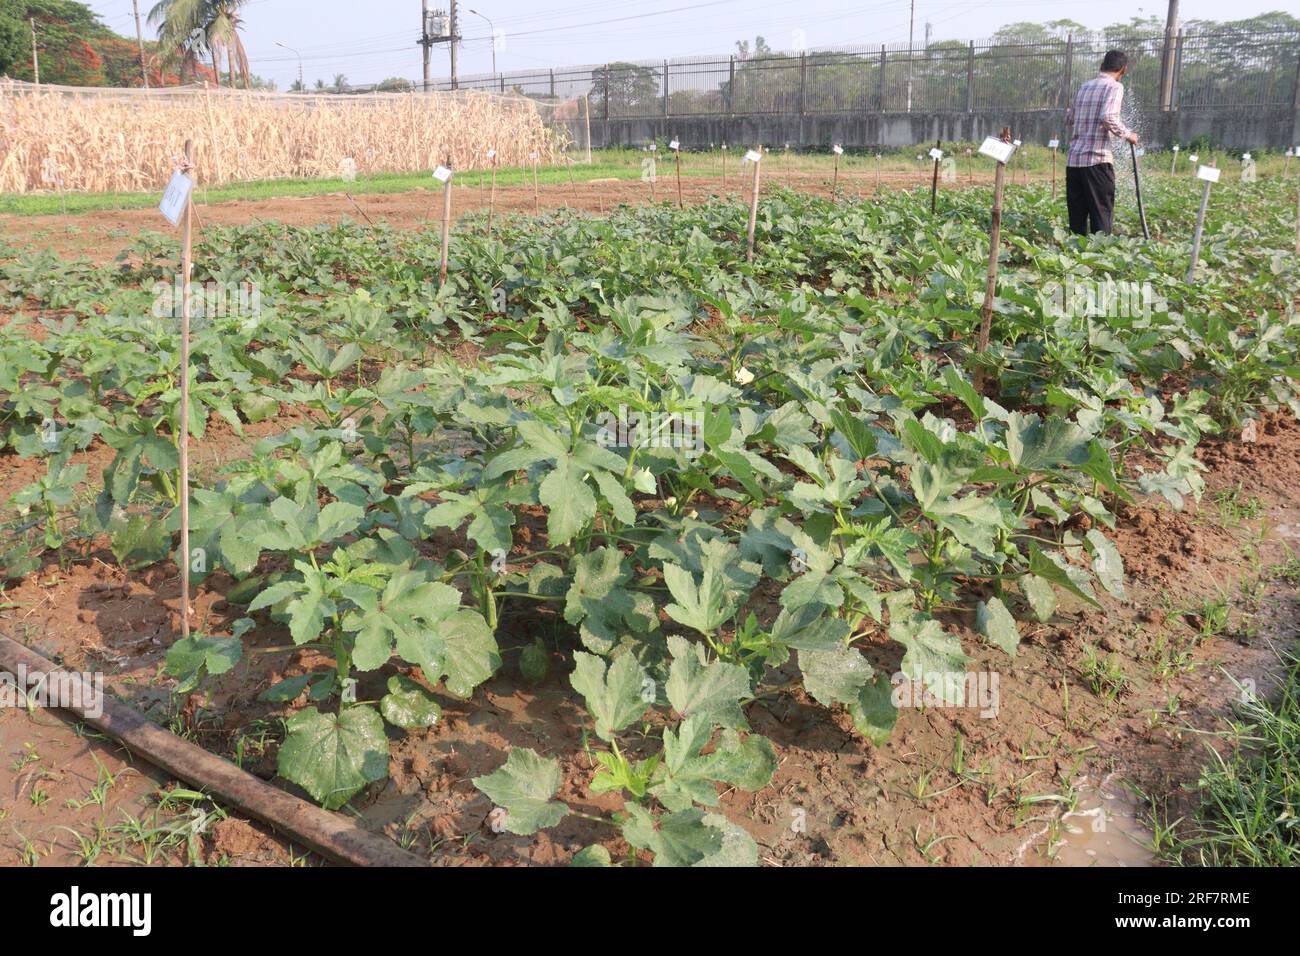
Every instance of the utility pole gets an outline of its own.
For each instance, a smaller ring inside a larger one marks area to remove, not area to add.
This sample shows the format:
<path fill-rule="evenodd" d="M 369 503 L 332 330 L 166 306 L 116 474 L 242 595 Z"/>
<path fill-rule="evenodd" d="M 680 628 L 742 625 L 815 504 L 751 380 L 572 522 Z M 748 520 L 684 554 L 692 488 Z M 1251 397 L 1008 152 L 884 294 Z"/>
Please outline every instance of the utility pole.
<path fill-rule="evenodd" d="M 450 36 L 449 40 L 450 58 L 450 74 L 451 86 L 453 90 L 458 89 L 458 44 L 459 40 L 458 27 L 458 15 L 457 0 L 450 0 Z"/>
<path fill-rule="evenodd" d="M 299 51 L 281 42 L 276 41 L 275 45 L 292 53 L 298 58 L 298 84 L 300 93 L 305 93 L 306 91 L 304 82 L 302 57 Z"/>
<path fill-rule="evenodd" d="M 40 75 L 37 42 L 36 22 L 34 16 L 30 21 L 31 27 L 33 62 L 34 81 L 36 86 L 40 86 Z"/>
<path fill-rule="evenodd" d="M 929 22 L 925 22 L 925 48 L 928 49 L 931 44 L 932 30 L 932 24 Z"/>
<path fill-rule="evenodd" d="M 1172 109 L 1173 89 L 1173 77 L 1175 61 L 1174 47 L 1178 26 L 1178 0 L 1169 0 L 1167 21 L 1165 33 L 1161 68 L 1160 111 L 1168 111 Z"/>
<path fill-rule="evenodd" d="M 906 100 L 906 109 L 909 114 L 912 110 L 913 94 L 914 39 L 915 7 L 915 0 L 911 0 L 910 6 L 908 64 Z"/>
<path fill-rule="evenodd" d="M 430 61 L 432 40 L 429 29 L 429 21 L 428 0 L 422 0 L 421 35 L 420 44 L 423 48 L 423 92 L 429 92 L 430 76 Z"/>
<path fill-rule="evenodd" d="M 149 89 L 149 83 L 145 55 L 145 51 L 141 27 L 138 0 L 132 0 L 133 6 L 135 24 L 136 28 L 143 85 L 145 89 Z"/>

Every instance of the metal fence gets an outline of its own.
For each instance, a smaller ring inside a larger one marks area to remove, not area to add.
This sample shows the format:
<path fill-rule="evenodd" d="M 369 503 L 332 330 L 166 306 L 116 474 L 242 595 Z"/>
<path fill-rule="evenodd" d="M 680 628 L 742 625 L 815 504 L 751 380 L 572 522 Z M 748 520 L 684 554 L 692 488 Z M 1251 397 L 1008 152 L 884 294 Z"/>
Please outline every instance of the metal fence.
<path fill-rule="evenodd" d="M 1020 111 L 1065 108 L 1076 84 L 1093 75 L 1106 49 L 1118 46 L 1129 54 L 1128 100 L 1147 108 L 1235 108 L 1300 106 L 1300 32 L 1249 33 L 1236 31 L 1201 34 L 1179 33 L 1170 45 L 1163 34 L 1074 36 L 1042 43 L 1008 44 L 989 41 L 945 41 L 914 49 L 905 44 L 829 49 L 797 53 L 612 63 L 536 71 L 478 75 L 461 78 L 457 86 L 559 101 L 587 95 L 593 119 L 651 118 L 665 116 L 827 114 L 831 113 Z M 1168 103 L 1162 103 L 1161 79 L 1167 61 L 1172 90 Z M 436 89 L 450 89 L 450 81 L 441 81 Z"/>

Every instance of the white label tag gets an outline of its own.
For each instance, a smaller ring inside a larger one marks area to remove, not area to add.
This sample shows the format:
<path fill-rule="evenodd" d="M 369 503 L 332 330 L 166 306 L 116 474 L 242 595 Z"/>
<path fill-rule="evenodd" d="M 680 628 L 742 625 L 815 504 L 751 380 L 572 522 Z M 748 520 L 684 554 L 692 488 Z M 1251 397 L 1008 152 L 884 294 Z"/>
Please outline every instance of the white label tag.
<path fill-rule="evenodd" d="M 929 150 L 929 156 L 936 161 L 942 160 L 944 154 L 942 150 L 938 148 L 933 148 Z"/>
<path fill-rule="evenodd" d="M 1180 151 L 1180 146 L 1176 144 L 1172 146 L 1172 151 L 1176 153 Z"/>
<path fill-rule="evenodd" d="M 1014 143 L 1006 143 L 995 137 L 988 137 L 979 148 L 979 152 L 1004 164 L 1009 161 L 1015 149 Z"/>
<path fill-rule="evenodd" d="M 653 143 L 652 143 L 648 146 L 649 151 L 653 152 L 657 151 L 657 145 Z"/>
<path fill-rule="evenodd" d="M 680 144 L 678 140 L 674 139 L 669 144 L 669 148 L 674 151 L 678 151 L 680 148 Z"/>
<path fill-rule="evenodd" d="M 745 162 L 754 162 L 756 163 L 761 161 L 761 153 L 754 150 L 748 150 L 745 154 L 743 158 Z"/>
<path fill-rule="evenodd" d="M 1242 159 L 1244 161 L 1250 161 L 1252 157 L 1250 153 L 1248 152 L 1243 154 Z"/>
<path fill-rule="evenodd" d="M 832 147 L 832 151 L 836 156 L 842 155 L 844 151 L 842 146 L 837 144 Z"/>
<path fill-rule="evenodd" d="M 532 161 L 537 161 L 539 158 L 539 154 L 536 152 L 529 152 L 529 159 Z"/>
<path fill-rule="evenodd" d="M 1018 139 L 1014 139 L 1012 145 L 1018 148 L 1022 145 L 1022 141 Z"/>
<path fill-rule="evenodd" d="M 1192 163 L 1197 163 L 1200 157 L 1194 153 L 1189 155 L 1189 161 Z"/>
<path fill-rule="evenodd" d="M 452 174 L 452 170 L 444 166 L 438 166 L 433 172 L 433 178 L 445 184 L 451 179 Z"/>
<path fill-rule="evenodd" d="M 1050 139 L 1048 146 L 1051 149 L 1058 149 L 1060 144 L 1059 139 Z"/>
<path fill-rule="evenodd" d="M 497 151 L 493 148 L 488 150 L 486 155 L 488 159 L 495 159 L 497 155 Z"/>
<path fill-rule="evenodd" d="M 185 211 L 193 186 L 192 180 L 186 175 L 178 171 L 173 174 L 163 195 L 159 208 L 162 214 L 173 227 L 179 225 L 180 220 Z"/>
<path fill-rule="evenodd" d="M 1217 183 L 1220 179 L 1221 173 L 1221 169 L 1214 167 L 1204 165 L 1199 167 L 1197 174 L 1197 178 L 1212 183 Z"/>

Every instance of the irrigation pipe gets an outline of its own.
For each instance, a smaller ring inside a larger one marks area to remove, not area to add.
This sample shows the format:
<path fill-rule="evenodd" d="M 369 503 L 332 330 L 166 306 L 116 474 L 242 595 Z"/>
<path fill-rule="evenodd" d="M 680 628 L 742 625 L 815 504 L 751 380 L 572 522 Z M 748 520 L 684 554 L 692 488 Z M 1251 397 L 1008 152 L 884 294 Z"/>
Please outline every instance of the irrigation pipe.
<path fill-rule="evenodd" d="M 63 671 L 50 661 L 5 636 L 0 636 L 0 671 L 14 674 L 24 667 L 28 675 L 58 673 L 64 687 L 76 686 L 72 696 L 76 704 L 59 708 L 112 737 L 141 758 L 213 796 L 225 804 L 261 822 L 336 863 L 364 866 L 421 866 L 427 863 L 381 836 L 364 829 L 348 818 L 322 809 L 269 784 L 226 761 L 152 723 L 126 705 L 101 694 L 98 708 L 94 688 L 86 685 L 79 675 Z M 103 711 L 92 717 L 90 710 Z"/>

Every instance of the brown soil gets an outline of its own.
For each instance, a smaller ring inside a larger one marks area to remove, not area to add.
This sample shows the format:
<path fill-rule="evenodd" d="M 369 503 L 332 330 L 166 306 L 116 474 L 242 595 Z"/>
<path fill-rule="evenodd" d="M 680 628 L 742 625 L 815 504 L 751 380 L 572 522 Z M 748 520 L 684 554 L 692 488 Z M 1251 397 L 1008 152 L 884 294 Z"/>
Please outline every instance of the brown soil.
<path fill-rule="evenodd" d="M 343 220 L 385 222 L 397 228 L 436 228 L 441 216 L 440 193 L 423 190 L 402 193 L 354 195 L 350 200 L 344 193 L 250 201 L 237 200 L 210 205 L 203 204 L 201 191 L 195 195 L 199 230 L 206 224 L 231 226 L 271 220 L 294 225 L 312 225 Z M 13 241 L 46 246 L 63 256 L 85 255 L 98 263 L 111 262 L 141 231 L 165 232 L 170 228 L 154 208 L 110 210 L 70 215 L 28 216 L 0 215 L 0 235 Z M 651 202 L 650 185 L 634 180 L 601 179 L 587 181 L 575 170 L 575 182 L 539 186 L 536 200 L 531 186 L 498 187 L 494 207 L 498 214 L 529 213 L 537 209 L 571 208 L 594 213 L 607 212 L 620 204 L 637 205 Z M 721 177 L 682 176 L 682 196 L 684 203 L 700 203 L 715 196 L 748 194 L 749 181 L 735 174 L 734 164 L 723 185 Z M 831 195 L 831 178 L 826 172 L 784 172 L 778 162 L 766 174 L 762 187 L 787 186 L 818 195 Z M 475 173 L 467 173 L 466 180 L 453 191 L 453 218 L 488 208 L 489 190 L 480 190 Z M 838 189 L 848 198 L 872 197 L 876 187 L 875 172 L 841 172 Z M 881 175 L 882 189 L 930 188 L 929 174 L 886 172 Z M 660 176 L 653 196 L 659 203 L 677 203 L 677 185 L 673 176 Z M 964 188 L 972 183 L 961 175 L 955 184 L 940 184 L 945 189 Z"/>
<path fill-rule="evenodd" d="M 1267 573 L 1300 548 L 1300 426 L 1289 416 L 1271 416 L 1252 445 L 1231 437 L 1207 442 L 1198 455 L 1208 468 L 1206 499 L 1181 514 L 1154 500 L 1123 513 L 1117 537 L 1130 577 L 1126 601 L 1105 600 L 1104 614 L 1066 601 L 1051 623 L 1023 627 L 1024 640 L 1015 662 L 983 646 L 963 620 L 972 669 L 998 673 L 1001 708 L 992 720 L 971 709 L 906 709 L 890 742 L 877 749 L 855 736 L 844 713 L 829 713 L 799 691 L 772 692 L 748 707 L 751 726 L 774 742 L 781 764 L 773 783 L 759 793 L 723 793 L 722 810 L 754 834 L 766 864 L 1011 864 L 1044 861 L 1059 833 L 1067 794 L 1108 779 L 1130 780 L 1149 794 L 1171 794 L 1197 775 L 1208 739 L 1193 730 L 1216 728 L 1238 692 L 1228 676 L 1270 688 L 1278 650 L 1300 637 L 1297 594 Z M 615 810 L 617 799 L 588 795 L 592 768 L 582 748 L 581 714 L 567 681 L 567 654 L 553 654 L 551 675 L 537 688 L 518 677 L 518 649 L 540 631 L 551 641 L 559 633 L 530 610 L 504 613 L 501 634 L 506 665 L 470 702 L 443 698 L 444 720 L 426 733 L 394 733 L 389 780 L 353 801 L 364 822 L 441 865 L 562 863 L 587 843 L 604 842 L 615 855 L 626 851 L 605 826 L 571 817 L 552 831 L 526 837 L 493 833 L 486 822 L 491 806 L 469 780 L 498 767 L 513 746 L 562 757 L 562 798 L 590 814 Z M 0 630 L 74 670 L 103 670 L 110 690 L 140 710 L 267 779 L 274 778 L 278 717 L 288 712 L 254 700 L 261 690 L 317 664 L 311 651 L 287 650 L 284 632 L 268 626 L 247 634 L 245 660 L 206 697 L 174 702 L 161 672 L 163 655 L 179 629 L 178 582 L 163 566 L 127 573 L 96 543 L 90 554 L 62 569 L 54 562 L 3 593 Z M 0 710 L 0 862 L 77 863 L 97 841 L 100 864 L 154 862 L 288 863 L 295 851 L 279 838 L 238 818 L 158 807 L 160 792 L 179 786 L 141 761 L 52 713 Z M 239 222 L 297 208 L 301 223 L 352 214 L 343 196 L 211 207 L 208 221 Z M 107 233 L 129 222 L 153 224 L 152 210 L 77 216 L 82 232 L 66 240 L 105 255 Z M 239 614 L 224 602 L 230 580 L 217 573 L 196 589 L 196 623 L 220 627 Z M 168 826 L 193 819 L 195 835 L 152 855 L 127 825 L 133 820 Z M 207 467 L 246 453 L 257 427 L 242 439 L 214 421 L 200 461 Z M 1096 691 L 1086 668 L 1089 648 L 1118 662 L 1127 682 L 1113 699 Z M 0 458 L 0 489 L 6 496 L 34 476 L 31 463 Z M 1223 599 L 1232 607 L 1229 627 L 1205 636 L 1205 602 Z M 1215 495 L 1229 490 L 1259 513 L 1243 519 L 1216 505 Z M 414 203 L 409 195 L 364 197 L 397 218 Z M 867 650 L 876 666 L 893 673 L 897 650 L 883 643 Z M 96 445 L 81 456 L 95 475 L 112 453 Z M 607 184 L 611 194 L 636 202 L 641 184 Z M 385 674 L 362 679 L 358 694 L 373 698 Z M 529 209 L 532 191 L 515 190 L 506 208 Z M 710 184 L 684 180 L 700 199 Z M 1181 703 L 1175 716 L 1160 719 L 1174 698 Z M 961 739 L 961 773 L 954 771 L 956 740 Z"/>

